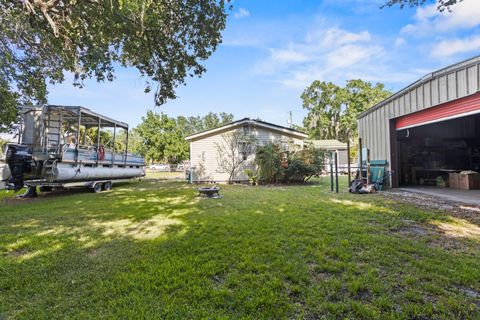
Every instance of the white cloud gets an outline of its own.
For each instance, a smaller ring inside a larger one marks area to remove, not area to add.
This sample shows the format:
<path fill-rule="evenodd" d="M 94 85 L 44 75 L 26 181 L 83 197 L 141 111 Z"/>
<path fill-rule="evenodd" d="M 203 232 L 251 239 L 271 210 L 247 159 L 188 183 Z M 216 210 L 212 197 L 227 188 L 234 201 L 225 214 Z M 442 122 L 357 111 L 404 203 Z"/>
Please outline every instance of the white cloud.
<path fill-rule="evenodd" d="M 363 31 L 359 33 L 348 32 L 348 31 L 336 28 L 326 30 L 322 35 L 321 42 L 323 46 L 328 46 L 341 45 L 353 43 L 357 42 L 370 41 L 372 37 L 368 31 Z"/>
<path fill-rule="evenodd" d="M 234 13 L 234 18 L 239 19 L 250 16 L 250 13 L 247 9 L 243 8 L 239 8 L 239 10 L 238 11 Z"/>
<path fill-rule="evenodd" d="M 349 61 L 354 60 L 358 54 L 357 49 L 362 51 L 362 45 L 370 46 L 371 36 L 367 31 L 356 33 L 349 32 L 345 30 L 337 28 L 328 29 L 307 34 L 304 41 L 289 43 L 286 48 L 282 48 L 270 49 L 271 56 L 268 62 L 273 64 L 278 62 L 285 63 L 315 62 L 328 56 L 328 60 L 333 64 L 333 67 L 344 65 L 346 66 L 350 65 Z"/>
<path fill-rule="evenodd" d="M 226 46 L 243 47 L 252 47 L 263 48 L 263 44 L 261 39 L 258 39 L 258 37 L 252 36 L 250 36 L 246 34 L 243 35 L 239 34 L 241 35 L 228 36 L 224 36 L 224 38 L 222 42 L 222 45 Z"/>
<path fill-rule="evenodd" d="M 446 40 L 442 41 L 433 47 L 431 52 L 431 56 L 435 58 L 444 58 L 453 56 L 457 54 L 466 53 L 474 51 L 480 51 L 480 35 L 476 35 L 478 36 L 473 36 L 468 38 L 462 39 L 458 39 Z"/>
<path fill-rule="evenodd" d="M 326 59 L 325 64 L 328 69 L 333 70 L 343 68 L 348 68 L 353 67 L 357 64 L 365 61 L 369 61 L 371 56 L 376 56 L 382 53 L 383 49 L 381 46 L 375 45 L 364 46 L 356 45 L 346 45 L 338 48 L 326 54 Z"/>
<path fill-rule="evenodd" d="M 298 51 L 293 50 L 295 49 L 287 49 L 273 50 L 272 48 L 271 53 L 271 59 L 275 61 L 284 62 L 305 62 L 311 59 L 310 58 L 305 53 Z"/>
<path fill-rule="evenodd" d="M 415 16 L 415 22 L 402 28 L 401 32 L 404 34 L 408 34 L 420 36 L 430 35 L 433 33 L 440 33 L 472 28 L 480 25 L 480 5 L 478 0 L 465 0 L 452 7 L 451 13 L 447 10 L 443 12 L 438 12 L 436 3 L 425 7 L 421 7 L 417 8 Z"/>
<path fill-rule="evenodd" d="M 384 48 L 372 40 L 372 36 L 368 31 L 352 32 L 338 27 L 324 28 L 316 25 L 306 35 L 303 41 L 291 42 L 284 47 L 269 49 L 270 54 L 268 58 L 256 65 L 255 72 L 262 75 L 278 76 L 282 78 L 275 80 L 286 86 L 296 88 L 303 88 L 315 79 L 330 81 L 341 81 L 354 74 L 358 77 L 369 74 L 365 70 L 365 66 L 374 65 L 383 59 Z"/>
<path fill-rule="evenodd" d="M 398 47 L 402 46 L 406 44 L 406 40 L 404 38 L 400 37 L 398 37 L 395 41 L 394 45 L 396 46 L 394 47 Z"/>

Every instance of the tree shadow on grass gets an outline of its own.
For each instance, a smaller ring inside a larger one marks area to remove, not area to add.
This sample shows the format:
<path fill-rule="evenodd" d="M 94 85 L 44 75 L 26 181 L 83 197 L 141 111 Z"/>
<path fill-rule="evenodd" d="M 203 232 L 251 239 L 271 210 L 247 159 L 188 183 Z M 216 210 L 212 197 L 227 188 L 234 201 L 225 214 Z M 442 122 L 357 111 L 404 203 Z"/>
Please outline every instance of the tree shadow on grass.
<path fill-rule="evenodd" d="M 126 184 L 111 192 L 98 194 L 70 193 L 59 196 L 37 199 L 32 203 L 24 203 L 13 206 L 4 203 L 0 205 L 0 289 L 0 301 L 0 317 L 4 312 L 10 316 L 26 316 L 34 311 L 37 317 L 50 317 L 56 306 L 67 313 L 70 308 L 84 308 L 66 297 L 73 296 L 77 299 L 84 302 L 100 298 L 89 295 L 96 290 L 93 286 L 104 281 L 111 281 L 115 274 L 127 272 L 130 267 L 134 266 L 158 246 L 162 247 L 163 242 L 183 237 L 189 228 L 184 216 L 197 213 L 195 193 L 179 183 L 155 184 L 143 181 L 140 183 Z M 63 316 L 61 312 L 56 316 Z"/>
<path fill-rule="evenodd" d="M 356 210 L 361 214 L 364 211 L 385 215 L 390 221 L 385 221 L 388 226 L 388 231 L 416 241 L 423 240 L 446 249 L 469 249 L 476 251 L 480 242 L 480 228 L 477 216 L 473 218 L 469 215 L 463 216 L 457 212 L 452 212 L 445 210 L 430 210 L 415 205 L 384 198 L 378 195 L 368 196 L 349 195 L 345 197 L 335 198 L 330 199 L 331 202 Z"/>
<path fill-rule="evenodd" d="M 181 219 L 182 216 L 195 211 L 196 200 L 191 192 L 179 192 L 179 185 L 165 187 L 160 184 L 156 189 L 148 188 L 142 192 L 144 184 L 127 185 L 115 192 L 100 194 L 71 193 L 49 199 L 38 199 L 34 204 L 26 203 L 16 206 L 3 205 L 0 217 L 2 234 L 0 248 L 7 257 L 14 261 L 22 261 L 42 255 L 47 255 L 69 245 L 84 247 L 90 247 L 116 239 L 123 238 L 134 240 L 151 240 L 168 234 L 174 231 L 178 233 L 184 223 Z"/>
<path fill-rule="evenodd" d="M 417 312 L 427 317 L 454 317 L 456 308 L 464 308 L 465 312 L 462 317 L 473 318 L 480 313 L 480 305 L 475 304 L 476 297 L 480 295 L 479 271 L 480 263 L 478 256 L 479 240 L 472 241 L 452 237 L 444 233 L 438 227 L 452 222 L 454 218 L 448 215 L 422 211 L 409 205 L 401 206 L 394 202 L 386 204 L 373 197 L 361 197 L 344 194 L 318 200 L 325 203 L 332 215 L 328 215 L 328 221 L 336 225 L 334 234 L 340 242 L 332 242 L 325 254 L 311 263 L 314 271 L 312 277 L 320 279 L 320 286 L 325 286 L 324 281 L 336 283 L 340 276 L 343 280 L 339 290 L 346 292 L 342 297 L 350 297 L 357 300 L 352 292 L 365 291 L 359 299 L 366 305 L 375 306 L 380 301 L 393 308 L 402 308 L 405 316 L 412 316 Z M 357 270 L 353 274 L 347 275 L 349 269 Z M 450 302 L 455 308 L 448 310 Z M 322 304 L 324 308 L 332 308 L 327 304 Z M 351 252 L 347 256 L 341 252 Z"/>
<path fill-rule="evenodd" d="M 4 256 L 0 263 L 0 313 L 27 317 L 34 312 L 37 317 L 88 317 L 102 316 L 116 318 L 216 318 L 290 318 L 294 317 L 331 318 L 372 318 L 388 315 L 435 317 L 436 313 L 428 313 L 433 302 L 446 309 L 446 315 L 472 315 L 468 302 L 474 299 L 450 290 L 456 286 L 464 286 L 475 274 L 468 278 L 467 271 L 479 261 L 429 247 L 422 243 L 390 230 L 407 218 L 425 222 L 428 217 L 423 213 L 400 212 L 367 199 L 361 201 L 347 194 L 331 195 L 318 188 L 296 187 L 280 192 L 274 188 L 222 187 L 224 198 L 215 200 L 198 200 L 190 185 L 175 183 L 140 183 L 118 188 L 113 192 L 96 195 L 75 195 L 30 206 L 15 206 L 9 216 L 0 213 L 0 242 L 2 246 L 17 245 L 18 255 Z M 27 251 L 43 250 L 48 251 L 22 260 Z"/>

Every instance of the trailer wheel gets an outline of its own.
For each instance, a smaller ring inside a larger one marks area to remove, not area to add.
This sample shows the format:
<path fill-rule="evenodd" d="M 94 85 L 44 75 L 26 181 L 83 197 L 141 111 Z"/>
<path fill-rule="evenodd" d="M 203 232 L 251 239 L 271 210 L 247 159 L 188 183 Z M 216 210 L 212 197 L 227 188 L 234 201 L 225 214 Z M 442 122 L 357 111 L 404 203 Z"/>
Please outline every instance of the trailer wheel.
<path fill-rule="evenodd" d="M 112 188 L 112 182 L 108 181 L 106 182 L 102 185 L 102 189 L 106 191 L 110 191 Z"/>
<path fill-rule="evenodd" d="M 49 186 L 40 186 L 39 191 L 42 192 L 51 192 L 53 189 L 53 187 Z"/>
<path fill-rule="evenodd" d="M 97 183 L 92 187 L 92 191 L 96 193 L 100 193 L 102 190 L 102 185 L 101 183 Z"/>

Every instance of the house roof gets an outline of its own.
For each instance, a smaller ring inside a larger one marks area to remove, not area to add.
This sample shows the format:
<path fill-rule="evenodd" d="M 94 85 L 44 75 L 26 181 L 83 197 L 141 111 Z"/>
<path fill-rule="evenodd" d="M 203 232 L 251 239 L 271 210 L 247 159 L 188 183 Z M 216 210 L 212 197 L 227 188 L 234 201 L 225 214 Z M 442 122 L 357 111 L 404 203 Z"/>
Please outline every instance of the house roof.
<path fill-rule="evenodd" d="M 203 131 L 196 133 L 185 138 L 187 140 L 191 140 L 195 139 L 218 132 L 222 131 L 226 129 L 235 127 L 246 124 L 252 125 L 290 134 L 298 137 L 304 139 L 308 137 L 308 135 L 300 131 L 290 128 L 270 123 L 264 121 L 247 118 L 241 119 L 216 128 Z"/>
<path fill-rule="evenodd" d="M 338 150 L 347 149 L 347 144 L 339 141 L 337 140 L 331 139 L 329 140 L 306 140 L 305 143 L 311 143 L 316 149 L 333 150 Z"/>

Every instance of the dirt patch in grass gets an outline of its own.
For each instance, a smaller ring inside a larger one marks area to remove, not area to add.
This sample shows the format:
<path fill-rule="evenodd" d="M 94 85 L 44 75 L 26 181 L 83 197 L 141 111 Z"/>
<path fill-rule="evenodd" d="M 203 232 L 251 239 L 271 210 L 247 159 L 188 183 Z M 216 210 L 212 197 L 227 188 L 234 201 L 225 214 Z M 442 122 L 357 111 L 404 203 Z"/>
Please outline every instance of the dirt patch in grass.
<path fill-rule="evenodd" d="M 37 197 L 22 197 L 23 192 L 13 193 L 7 196 L 3 199 L 3 203 L 7 205 L 11 205 L 31 203 L 47 199 L 51 199 L 59 197 L 65 197 L 78 194 L 87 193 L 91 193 L 91 190 L 87 188 L 82 188 L 77 188 L 61 189 L 57 189 L 47 192 L 39 192 L 37 189 L 38 195 Z"/>
<path fill-rule="evenodd" d="M 457 289 L 464 294 L 468 296 L 473 298 L 480 299 L 480 292 L 476 290 L 470 288 L 462 287 L 458 287 Z M 480 301 L 478 303 L 480 306 Z"/>
<path fill-rule="evenodd" d="M 480 239 L 480 208 L 475 206 L 448 200 L 429 195 L 403 191 L 387 191 L 381 193 L 382 196 L 397 203 L 400 202 L 426 211 L 445 215 L 445 221 L 438 221 L 431 223 L 421 223 L 411 220 L 404 220 L 402 225 L 389 231 L 397 232 L 409 238 L 414 238 L 427 240 L 430 245 L 444 249 L 464 252 L 470 250 L 471 244 L 462 240 L 467 239 Z"/>
<path fill-rule="evenodd" d="M 216 290 L 223 290 L 227 289 L 228 286 L 225 286 L 225 275 L 221 274 L 215 274 L 210 279 L 213 286 Z"/>
<path fill-rule="evenodd" d="M 26 198 L 20 197 L 17 195 L 14 196 L 5 198 L 4 197 L 3 202 L 7 205 L 14 205 L 19 204 L 30 203 L 34 202 L 39 198 Z"/>
<path fill-rule="evenodd" d="M 432 211 L 441 211 L 446 212 L 450 215 L 457 218 L 464 219 L 472 223 L 479 225 L 480 223 L 480 207 L 469 204 L 466 204 L 445 199 L 429 195 L 404 191 L 388 191 L 380 193 L 382 196 L 392 200 L 403 202 L 403 203 L 412 205 L 423 210 Z"/>
<path fill-rule="evenodd" d="M 430 235 L 433 233 L 432 230 L 428 230 L 424 227 L 417 225 L 408 225 L 398 229 L 398 232 L 402 234 L 406 235 L 421 236 L 419 237 Z"/>
<path fill-rule="evenodd" d="M 329 279 L 333 276 L 333 274 L 327 271 L 323 270 L 319 267 L 319 264 L 312 262 L 311 262 L 307 264 L 308 270 L 310 277 L 311 281 L 318 283 L 325 281 Z"/>
<path fill-rule="evenodd" d="M 6 255 L 7 256 L 16 258 L 21 257 L 30 252 L 29 250 L 25 248 L 20 248 L 22 249 L 17 249 L 10 251 L 7 252 Z"/>

